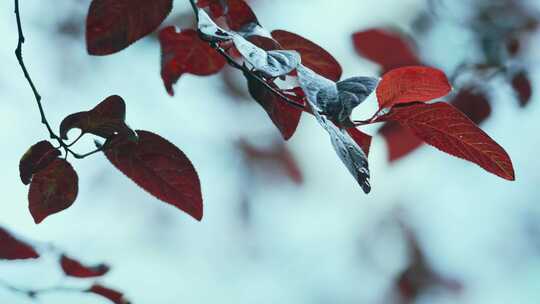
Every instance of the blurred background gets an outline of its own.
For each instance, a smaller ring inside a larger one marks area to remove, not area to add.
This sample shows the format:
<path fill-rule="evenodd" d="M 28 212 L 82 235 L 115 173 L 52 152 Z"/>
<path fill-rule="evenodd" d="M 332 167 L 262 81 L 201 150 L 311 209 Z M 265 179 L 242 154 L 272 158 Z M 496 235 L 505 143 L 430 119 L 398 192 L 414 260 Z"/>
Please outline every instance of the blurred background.
<path fill-rule="evenodd" d="M 21 10 L 27 42 L 24 46 L 25 61 L 42 96 L 48 118 L 55 128 L 67 114 L 89 109 L 109 95 L 120 94 L 127 102 L 127 122 L 134 128 L 154 131 L 177 145 L 190 157 L 201 178 L 205 216 L 200 224 L 187 215 L 147 194 L 110 165 L 102 154 L 72 163 L 79 174 L 79 196 L 73 206 L 35 226 L 27 208 L 27 189 L 18 178 L 18 161 L 28 147 L 47 136 L 31 93 L 13 53 L 18 39 L 12 0 L 0 2 L 0 34 L 5 37 L 0 50 L 0 139 L 2 143 L 0 225 L 38 248 L 43 257 L 34 261 L 0 261 L 0 281 L 23 288 L 47 288 L 53 286 L 88 286 L 88 282 L 65 278 L 57 266 L 58 252 L 66 252 L 88 264 L 105 262 L 113 268 L 100 282 L 122 291 L 134 303 L 410 303 L 540 303 L 540 212 L 538 184 L 540 175 L 538 124 L 540 102 L 537 90 L 540 77 L 540 35 L 537 29 L 539 1 L 495 0 L 456 1 L 394 0 L 253 0 L 249 2 L 265 29 L 285 29 L 312 40 L 330 52 L 343 65 L 343 78 L 360 75 L 377 76 L 386 68 L 369 58 L 352 41 L 356 32 L 368 48 L 381 42 L 368 31 L 377 28 L 409 45 L 418 63 L 439 67 L 453 78 L 455 90 L 449 101 L 466 88 L 484 100 L 480 103 L 463 100 L 465 108 L 491 137 L 504 147 L 513 160 L 517 181 L 507 182 L 470 163 L 457 159 L 424 145 L 414 149 L 405 147 L 399 131 L 379 131 L 380 126 L 365 128 L 374 138 L 370 157 L 373 191 L 365 196 L 334 152 L 327 136 L 310 115 L 304 115 L 295 136 L 285 144 L 262 108 L 250 100 L 242 75 L 229 68 L 212 77 L 183 76 L 175 87 L 176 97 L 168 97 L 160 77 L 160 48 L 155 33 L 114 56 L 98 57 L 87 56 L 84 39 L 84 24 L 90 0 L 21 1 Z M 0 285 L 0 303 L 108 303 L 105 299 L 89 294 L 50 292 L 33 301 Z M 162 26 L 192 27 L 194 20 L 187 1 L 174 0 L 174 10 Z M 373 95 L 352 114 L 355 119 L 368 118 L 377 107 Z M 94 147 L 89 135 L 78 148 L 83 152 Z"/>

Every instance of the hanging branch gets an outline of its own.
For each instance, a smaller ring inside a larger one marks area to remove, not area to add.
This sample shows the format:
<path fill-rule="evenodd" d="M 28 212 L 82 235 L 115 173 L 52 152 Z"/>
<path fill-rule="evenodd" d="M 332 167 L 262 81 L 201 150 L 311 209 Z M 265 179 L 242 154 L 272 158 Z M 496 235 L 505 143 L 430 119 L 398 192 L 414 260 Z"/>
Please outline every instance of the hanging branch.
<path fill-rule="evenodd" d="M 81 159 L 103 150 L 99 148 L 84 154 L 79 154 L 70 149 L 70 146 L 76 142 L 68 144 L 61 139 L 53 130 L 46 117 L 44 109 L 41 100 L 42 98 L 37 89 L 32 79 L 24 62 L 22 52 L 22 46 L 25 42 L 20 15 L 19 4 L 19 0 L 14 0 L 14 11 L 16 18 L 18 33 L 18 42 L 15 51 L 15 55 L 35 98 L 41 118 L 41 123 L 45 125 L 51 139 L 56 140 L 61 148 L 63 148 L 67 157 L 68 153 L 77 159 Z"/>

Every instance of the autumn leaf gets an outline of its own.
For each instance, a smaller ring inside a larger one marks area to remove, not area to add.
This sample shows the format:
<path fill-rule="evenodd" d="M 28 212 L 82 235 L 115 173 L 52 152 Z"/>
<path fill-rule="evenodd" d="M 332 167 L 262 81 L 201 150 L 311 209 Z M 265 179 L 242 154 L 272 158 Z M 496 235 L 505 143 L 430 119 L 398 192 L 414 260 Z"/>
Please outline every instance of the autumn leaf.
<path fill-rule="evenodd" d="M 380 108 L 389 108 L 397 104 L 415 102 L 422 102 L 429 101 L 447 95 L 452 89 L 450 84 L 445 74 L 440 70 L 428 67 L 412 66 L 414 67 L 405 67 L 392 70 L 384 75 L 377 88 L 376 93 Z"/>
<path fill-rule="evenodd" d="M 264 109 L 274 124 L 279 130 L 286 141 L 291 138 L 295 132 L 298 126 L 302 112 L 303 111 L 288 104 L 279 96 L 255 79 L 253 75 L 244 73 L 245 76 L 248 82 L 248 89 L 251 95 Z M 296 101 L 300 102 L 302 101 L 296 98 Z M 274 86 L 276 90 L 280 89 Z M 291 96 L 291 100 L 295 97 Z"/>
<path fill-rule="evenodd" d="M 338 81 L 341 77 L 342 69 L 338 61 L 329 53 L 321 47 L 309 40 L 299 35 L 283 30 L 274 30 L 271 34 L 274 39 L 280 44 L 283 49 L 290 50 L 294 50 L 300 53 L 301 57 L 301 61 L 303 65 L 311 69 L 318 74 L 333 81 Z"/>
<path fill-rule="evenodd" d="M 394 107 L 390 114 L 380 117 L 378 121 L 395 121 L 401 124 L 427 143 L 445 152 L 455 156 L 475 163 L 486 170 L 498 176 L 508 180 L 515 180 L 515 175 L 511 160 L 505 150 L 478 127 L 464 114 L 451 105 L 443 102 L 439 102 L 431 104 L 418 103 Z"/>
<path fill-rule="evenodd" d="M 72 166 L 65 159 L 56 159 L 44 169 L 34 175 L 30 185 L 29 194 L 29 210 L 33 217 L 36 224 L 38 224 L 51 215 L 66 209 L 72 205 L 76 198 L 78 191 L 78 177 Z"/>
<path fill-rule="evenodd" d="M 224 5 L 227 0 L 198 0 L 196 4 L 199 8 L 203 8 L 208 7 L 210 11 L 211 16 L 214 18 L 218 18 L 224 15 L 226 9 L 226 5 Z"/>
<path fill-rule="evenodd" d="M 72 114 L 64 118 L 60 126 L 60 135 L 65 141 L 67 138 L 67 133 L 74 128 L 79 128 L 83 134 L 90 133 L 107 139 L 117 134 L 121 134 L 132 139 L 136 138 L 134 131 L 129 128 L 125 122 L 126 108 L 124 100 L 119 95 L 113 95 L 108 97 L 91 110 Z"/>
<path fill-rule="evenodd" d="M 522 71 L 513 76 L 511 81 L 511 85 L 518 99 L 520 106 L 523 107 L 527 106 L 531 99 L 532 95 L 532 86 L 528 76 L 526 72 Z"/>
<path fill-rule="evenodd" d="M 161 30 L 159 36 L 161 47 L 161 76 L 168 93 L 173 97 L 174 93 L 172 86 L 185 73 L 201 76 L 206 76 L 214 74 L 218 72 L 225 66 L 226 62 L 223 57 L 210 47 L 208 43 L 200 39 L 196 31 L 191 29 L 182 30 L 181 32 L 177 32 L 175 28 L 171 26 Z"/>
<path fill-rule="evenodd" d="M 61 154 L 59 150 L 54 148 L 49 141 L 44 140 L 35 144 L 31 147 L 26 152 L 21 159 L 19 165 L 20 177 L 23 184 L 27 185 L 29 184 L 34 173 L 36 173 L 45 168 L 52 162 Z"/>
<path fill-rule="evenodd" d="M 368 155 L 369 156 L 370 149 L 372 138 L 373 137 L 367 134 L 366 134 L 357 128 L 350 128 L 346 129 L 347 132 L 350 136 L 364 152 L 367 158 Z"/>
<path fill-rule="evenodd" d="M 227 0 L 227 6 L 225 15 L 227 24 L 232 31 L 238 31 L 245 30 L 247 27 L 255 25 L 260 25 L 255 14 L 248 4 L 243 0 Z"/>
<path fill-rule="evenodd" d="M 7 260 L 32 259 L 38 258 L 39 255 L 34 248 L 30 245 L 17 239 L 10 233 L 6 230 L 0 226 L 0 259 Z"/>
<path fill-rule="evenodd" d="M 99 284 L 93 284 L 86 292 L 95 294 L 107 299 L 113 303 L 116 304 L 130 304 L 130 302 L 126 299 L 122 293 L 113 289 L 104 286 Z"/>
<path fill-rule="evenodd" d="M 88 53 L 91 55 L 107 55 L 115 53 L 127 47 L 136 41 L 155 30 L 169 14 L 172 8 L 172 0 L 92 0 L 87 17 L 86 26 L 86 40 Z"/>
<path fill-rule="evenodd" d="M 109 271 L 109 267 L 105 264 L 101 264 L 93 266 L 86 266 L 82 264 L 78 261 L 71 258 L 63 254 L 60 259 L 60 264 L 63 271 L 67 276 L 75 277 L 80 278 L 87 278 L 103 276 Z"/>
<path fill-rule="evenodd" d="M 353 43 L 356 50 L 360 55 L 368 59 L 377 63 L 382 66 L 383 72 L 386 72 L 396 68 L 407 66 L 417 66 L 422 64 L 416 53 L 412 48 L 410 42 L 403 36 L 391 31 L 384 29 L 376 28 L 354 33 L 352 36 Z"/>
<path fill-rule="evenodd" d="M 157 198 L 174 206 L 187 213 L 196 219 L 201 221 L 203 214 L 203 203 L 199 178 L 195 169 L 190 161 L 182 151 L 170 142 L 156 134 L 138 129 L 139 142 L 125 141 L 116 145 L 111 149 L 104 151 L 107 158 L 114 166 L 142 188 Z"/>

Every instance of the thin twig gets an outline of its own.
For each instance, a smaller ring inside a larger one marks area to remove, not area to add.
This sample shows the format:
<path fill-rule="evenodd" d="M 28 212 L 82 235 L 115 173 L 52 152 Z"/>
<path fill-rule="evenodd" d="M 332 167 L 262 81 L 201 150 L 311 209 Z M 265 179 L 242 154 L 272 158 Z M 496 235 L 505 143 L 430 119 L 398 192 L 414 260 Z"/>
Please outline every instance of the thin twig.
<path fill-rule="evenodd" d="M 78 293 L 82 293 L 86 291 L 83 289 L 73 287 L 59 286 L 55 286 L 47 288 L 39 289 L 28 289 L 20 287 L 15 286 L 11 284 L 4 280 L 0 279 L 0 287 L 15 293 L 20 294 L 34 300 L 37 296 L 49 293 L 71 292 Z"/>
<path fill-rule="evenodd" d="M 22 52 L 22 46 L 25 41 L 20 15 L 19 4 L 19 0 L 14 0 L 14 4 L 15 8 L 14 11 L 16 18 L 17 27 L 18 31 L 18 41 L 17 46 L 15 50 L 15 55 L 27 81 L 30 86 L 33 93 L 40 113 L 41 119 L 42 124 L 44 124 L 49 134 L 50 138 L 57 141 L 61 148 L 63 148 L 67 157 L 68 153 L 72 154 L 76 158 L 81 159 L 97 152 L 101 151 L 101 149 L 95 150 L 85 154 L 79 154 L 74 152 L 69 148 L 80 138 L 78 138 L 71 144 L 67 144 L 54 132 L 47 119 L 45 113 L 41 100 L 42 98 L 37 89 L 32 79 L 24 62 Z"/>

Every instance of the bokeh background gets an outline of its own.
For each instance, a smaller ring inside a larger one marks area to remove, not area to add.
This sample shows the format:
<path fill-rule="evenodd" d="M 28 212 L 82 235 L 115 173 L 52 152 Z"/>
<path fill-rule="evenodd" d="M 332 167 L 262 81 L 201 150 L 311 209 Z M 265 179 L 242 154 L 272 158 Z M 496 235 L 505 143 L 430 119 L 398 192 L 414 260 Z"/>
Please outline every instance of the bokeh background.
<path fill-rule="evenodd" d="M 18 40 L 12 1 L 0 1 L 0 33 L 4 40 L 0 49 L 0 140 L 2 144 L 0 225 L 35 245 L 44 256 L 39 261 L 0 262 L 0 281 L 27 288 L 47 288 L 53 286 L 86 286 L 90 283 L 64 278 L 57 266 L 57 252 L 65 252 L 89 264 L 105 262 L 113 268 L 101 283 L 122 290 L 133 303 L 293 303 L 298 304 L 347 303 L 540 303 L 540 207 L 538 203 L 540 174 L 538 124 L 540 101 L 536 91 L 527 107 L 520 107 L 510 86 L 502 76 L 490 79 L 489 90 L 493 112 L 481 127 L 506 149 L 513 161 L 518 180 L 509 183 L 475 166 L 425 146 L 390 165 L 386 143 L 381 136 L 375 136 L 370 157 L 373 191 L 365 196 L 335 154 L 327 136 L 311 116 L 304 115 L 296 135 L 280 149 L 288 149 L 297 164 L 302 176 L 293 180 L 274 158 L 253 161 L 238 141 L 263 150 L 281 145 L 279 134 L 262 109 L 250 100 L 240 74 L 229 68 L 212 77 L 183 76 L 175 87 L 176 97 L 168 97 L 160 78 L 160 49 L 155 33 L 114 56 L 89 57 L 84 44 L 84 23 L 90 0 L 20 1 L 26 39 L 24 57 L 42 96 L 47 116 L 56 128 L 65 115 L 89 109 L 110 94 L 122 95 L 127 103 L 127 120 L 131 127 L 156 132 L 180 147 L 194 163 L 201 180 L 205 209 L 204 221 L 200 222 L 145 193 L 109 164 L 103 155 L 72 162 L 79 175 L 79 196 L 73 206 L 35 226 L 27 208 L 27 189 L 18 178 L 18 161 L 29 146 L 47 136 L 30 91 L 13 53 Z M 321 45 L 341 62 L 345 77 L 360 75 L 378 76 L 380 67 L 356 54 L 350 37 L 354 32 L 380 26 L 397 28 L 415 38 L 424 62 L 450 72 L 463 61 L 476 59 L 483 54 L 469 23 L 480 3 L 494 4 L 501 1 L 464 1 L 384 0 L 252 0 L 250 4 L 267 30 L 285 29 L 299 34 Z M 89 294 L 67 293 L 47 293 L 34 301 L 0 286 L 0 303 L 108 303 L 103 299 Z M 511 63 L 527 68 L 534 89 L 540 81 L 540 34 L 531 31 L 522 47 L 521 55 Z M 174 11 L 163 24 L 189 28 L 194 21 L 186 1 L 175 0 Z M 373 96 L 353 113 L 355 118 L 369 117 L 377 105 Z M 537 1 L 522 1 L 532 15 L 540 6 Z M 91 136 L 78 147 L 81 151 L 93 149 Z M 366 132 L 376 135 L 378 126 L 372 126 Z M 495 21 L 509 22 L 503 15 Z"/>

